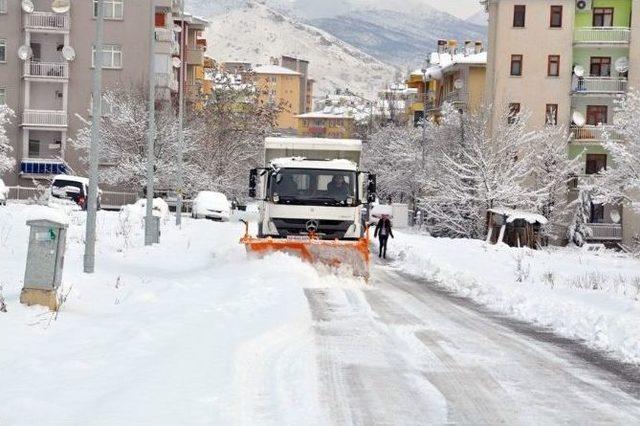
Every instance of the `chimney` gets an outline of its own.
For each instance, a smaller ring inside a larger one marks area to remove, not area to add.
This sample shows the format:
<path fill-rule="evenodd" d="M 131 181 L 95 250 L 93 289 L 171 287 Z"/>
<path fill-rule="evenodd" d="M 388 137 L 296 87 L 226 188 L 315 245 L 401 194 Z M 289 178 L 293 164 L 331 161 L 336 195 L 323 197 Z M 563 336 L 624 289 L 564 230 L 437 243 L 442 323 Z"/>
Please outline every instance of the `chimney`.
<path fill-rule="evenodd" d="M 438 48 L 437 50 L 438 54 L 442 54 L 446 52 L 447 45 L 447 41 L 442 39 L 438 40 Z"/>
<path fill-rule="evenodd" d="M 481 41 L 477 41 L 476 40 L 475 45 L 474 53 L 479 54 L 477 53 L 482 53 L 484 50 L 483 46 L 483 42 Z"/>
<path fill-rule="evenodd" d="M 449 40 L 448 43 L 448 54 L 449 52 L 452 56 L 455 55 L 457 46 L 457 41 L 455 40 Z"/>
<path fill-rule="evenodd" d="M 464 43 L 464 55 L 467 56 L 473 53 L 474 51 L 474 42 L 470 40 L 466 40 Z"/>

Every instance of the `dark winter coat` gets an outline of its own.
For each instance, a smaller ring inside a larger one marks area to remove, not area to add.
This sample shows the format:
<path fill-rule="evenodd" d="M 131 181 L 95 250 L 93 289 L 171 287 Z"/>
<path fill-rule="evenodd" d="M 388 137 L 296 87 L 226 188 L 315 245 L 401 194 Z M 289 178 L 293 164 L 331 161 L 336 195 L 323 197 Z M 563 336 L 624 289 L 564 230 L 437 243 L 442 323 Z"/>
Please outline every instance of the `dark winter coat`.
<path fill-rule="evenodd" d="M 375 229 L 374 237 L 377 237 L 379 234 L 382 238 L 381 230 L 383 226 L 384 227 L 386 231 L 386 236 L 394 238 L 394 236 L 392 230 L 392 224 L 389 218 L 383 218 L 378 221 L 378 222 Z"/>

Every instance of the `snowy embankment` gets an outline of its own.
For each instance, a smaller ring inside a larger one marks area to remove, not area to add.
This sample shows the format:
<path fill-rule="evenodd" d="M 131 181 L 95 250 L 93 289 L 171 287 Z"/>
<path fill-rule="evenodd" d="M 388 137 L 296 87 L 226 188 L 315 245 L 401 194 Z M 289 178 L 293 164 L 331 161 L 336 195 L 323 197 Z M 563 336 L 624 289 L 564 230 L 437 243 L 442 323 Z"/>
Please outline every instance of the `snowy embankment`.
<path fill-rule="evenodd" d="M 16 425 L 53 424 L 255 424 L 262 421 L 242 405 L 243 397 L 271 374 L 264 358 L 271 356 L 280 368 L 268 394 L 279 395 L 277 406 L 288 407 L 279 417 L 289 424 L 299 424 L 309 417 L 323 417 L 316 400 L 315 356 L 311 330 L 312 322 L 302 288 L 361 285 L 356 281 L 320 274 L 313 268 L 283 254 L 260 260 L 249 260 L 238 242 L 244 230 L 238 223 L 225 224 L 187 219 L 181 230 L 167 219 L 162 226 L 161 244 L 150 248 L 143 246 L 142 216 L 134 210 L 127 215 L 100 211 L 98 218 L 97 272 L 93 275 L 82 274 L 84 212 L 71 212 L 63 284 L 67 298 L 57 318 L 42 307 L 25 307 L 18 302 L 25 269 L 28 236 L 27 219 L 42 214 L 44 207 L 12 205 L 0 209 L 0 283 L 8 311 L 0 316 L 0 424 Z M 293 383 L 297 391 L 294 396 L 286 393 Z M 278 377 L 288 381 L 285 387 Z"/>
<path fill-rule="evenodd" d="M 499 313 L 547 327 L 564 336 L 583 340 L 591 346 L 627 362 L 640 363 L 640 261 L 629 256 L 609 251 L 596 254 L 573 248 L 550 248 L 539 251 L 511 248 L 504 245 L 487 245 L 484 241 L 437 239 L 415 234 L 398 232 L 395 240 L 390 243 L 390 250 L 399 268 L 412 275 L 435 281 L 444 288 L 471 299 Z"/>

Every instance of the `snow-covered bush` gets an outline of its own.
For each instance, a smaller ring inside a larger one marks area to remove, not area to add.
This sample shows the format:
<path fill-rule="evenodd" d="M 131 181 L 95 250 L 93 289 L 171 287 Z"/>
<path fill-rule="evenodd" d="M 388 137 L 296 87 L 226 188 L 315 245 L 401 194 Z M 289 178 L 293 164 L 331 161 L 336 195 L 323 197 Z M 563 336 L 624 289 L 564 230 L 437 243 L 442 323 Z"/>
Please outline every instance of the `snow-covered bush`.
<path fill-rule="evenodd" d="M 6 129 L 11 120 L 11 118 L 15 116 L 14 111 L 5 105 L 0 105 L 0 176 L 15 165 L 15 160 L 12 155 L 13 149 L 6 133 Z"/>
<path fill-rule="evenodd" d="M 572 220 L 567 231 L 567 237 L 569 242 L 581 248 L 591 236 L 592 232 L 591 228 L 587 225 L 590 221 L 592 198 L 590 193 L 590 189 L 581 189 L 578 198 L 574 203 L 576 209 Z"/>

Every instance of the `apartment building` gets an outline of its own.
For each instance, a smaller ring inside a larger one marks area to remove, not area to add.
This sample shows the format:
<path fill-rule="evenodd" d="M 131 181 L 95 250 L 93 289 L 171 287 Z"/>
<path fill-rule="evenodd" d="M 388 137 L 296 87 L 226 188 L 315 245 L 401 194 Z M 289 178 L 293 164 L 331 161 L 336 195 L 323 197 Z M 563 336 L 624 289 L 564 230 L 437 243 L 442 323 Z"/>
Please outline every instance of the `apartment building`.
<path fill-rule="evenodd" d="M 97 0 L 73 1 L 69 12 L 55 13 L 51 8 L 52 0 L 33 0 L 34 9 L 23 8 L 20 1 L 0 1 L 0 100 L 16 112 L 16 117 L 8 131 L 17 163 L 16 168 L 5 175 L 4 180 L 9 186 L 32 186 L 34 182 L 46 180 L 59 173 L 85 174 L 85 165 L 80 159 L 87 154 L 76 150 L 68 143 L 85 124 L 82 120 L 90 118 L 92 99 L 92 87 Z M 173 58 L 180 55 L 180 32 L 176 30 L 174 19 L 178 12 L 178 0 L 104 0 L 105 14 L 103 59 L 103 86 L 106 90 L 117 86 L 136 87 L 148 85 L 150 61 L 154 61 L 158 101 L 170 100 L 178 94 L 177 68 Z M 199 65 L 198 33 L 204 24 L 196 20 L 191 20 L 187 32 L 187 65 Z M 150 34 L 155 36 L 155 50 L 150 52 Z M 151 20 L 155 14 L 155 29 Z"/>
<path fill-rule="evenodd" d="M 413 101 L 407 107 L 407 114 L 413 118 L 414 125 L 418 125 L 424 115 L 424 108 L 427 107 L 427 116 L 432 116 L 438 113 L 444 103 L 449 103 L 462 110 L 476 111 L 483 104 L 485 90 L 487 55 L 482 42 L 465 41 L 461 46 L 454 40 L 439 40 L 437 52 L 431 53 L 427 66 L 411 73 L 406 82 L 407 86 L 418 91 Z"/>
<path fill-rule="evenodd" d="M 210 23 L 202 18 L 189 14 L 185 14 L 182 20 L 179 15 L 173 17 L 174 25 L 185 29 L 175 34 L 175 37 L 180 47 L 184 52 L 184 62 L 183 66 L 185 67 L 184 80 L 185 93 L 187 102 L 194 108 L 200 108 L 204 99 L 206 98 L 205 85 L 205 54 L 207 47 L 207 41 L 204 37 L 204 32 Z M 156 25 L 162 27 L 164 22 L 157 18 Z M 179 79 L 179 69 L 176 69 L 176 79 Z"/>
<path fill-rule="evenodd" d="M 356 129 L 356 118 L 352 111 L 346 108 L 340 107 L 329 107 L 319 111 L 311 112 L 303 114 L 297 116 L 298 122 L 298 136 L 305 137 L 309 137 L 339 139 L 350 139 L 354 137 Z"/>
<path fill-rule="evenodd" d="M 562 125 L 571 129 L 571 140 L 567 148 L 567 156 L 580 159 L 581 173 L 576 182 L 582 177 L 598 173 L 601 169 L 612 166 L 612 162 L 602 144 L 602 127 L 612 122 L 616 97 L 624 94 L 631 85 L 640 88 L 640 17 L 640 0 L 486 0 L 489 16 L 489 41 L 486 88 L 486 98 L 495 106 L 492 121 L 493 129 L 499 124 L 499 120 L 509 120 L 511 116 L 526 111 L 530 116 L 529 124 L 533 130 L 548 125 Z M 640 219 L 635 211 L 628 206 L 604 205 L 593 203 L 590 220 L 594 241 L 612 244 L 629 243 L 640 231 Z M 578 195 L 575 189 L 571 195 L 572 200 Z"/>

